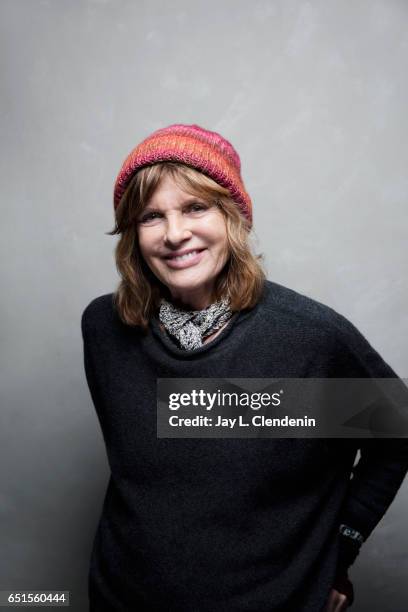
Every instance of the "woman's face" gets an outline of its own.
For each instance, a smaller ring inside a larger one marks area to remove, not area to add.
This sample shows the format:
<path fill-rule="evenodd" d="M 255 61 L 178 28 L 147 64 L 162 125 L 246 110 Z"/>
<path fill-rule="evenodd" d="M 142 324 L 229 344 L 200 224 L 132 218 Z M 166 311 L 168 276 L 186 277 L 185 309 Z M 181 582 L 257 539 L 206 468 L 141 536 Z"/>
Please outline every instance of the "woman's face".
<path fill-rule="evenodd" d="M 166 176 L 162 180 L 148 203 L 139 215 L 137 229 L 139 244 L 142 255 L 148 266 L 158 279 L 169 288 L 172 298 L 192 309 L 202 309 L 210 304 L 211 292 L 215 280 L 227 261 L 229 256 L 225 219 L 218 207 L 207 203 L 204 199 L 192 195 L 182 190 L 171 176 Z"/>

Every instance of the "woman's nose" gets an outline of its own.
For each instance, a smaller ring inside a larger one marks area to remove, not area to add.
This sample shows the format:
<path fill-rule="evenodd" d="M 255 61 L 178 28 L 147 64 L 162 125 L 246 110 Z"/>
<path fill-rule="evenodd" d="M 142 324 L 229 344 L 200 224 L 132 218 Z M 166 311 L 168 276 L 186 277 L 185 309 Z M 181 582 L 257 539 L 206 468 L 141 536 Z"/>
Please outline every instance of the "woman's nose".
<path fill-rule="evenodd" d="M 191 230 L 189 229 L 188 222 L 181 214 L 176 214 L 174 215 L 169 215 L 167 218 L 165 230 L 165 234 L 164 238 L 166 242 L 177 243 L 191 236 Z"/>

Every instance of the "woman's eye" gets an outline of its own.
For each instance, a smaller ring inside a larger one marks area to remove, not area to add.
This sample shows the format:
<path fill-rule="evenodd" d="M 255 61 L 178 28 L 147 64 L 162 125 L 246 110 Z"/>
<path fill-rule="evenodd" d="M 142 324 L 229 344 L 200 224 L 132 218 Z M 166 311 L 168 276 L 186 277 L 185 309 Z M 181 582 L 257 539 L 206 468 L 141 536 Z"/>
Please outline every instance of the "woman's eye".
<path fill-rule="evenodd" d="M 152 212 L 153 213 L 149 213 L 143 216 L 140 221 L 142 223 L 146 223 L 150 221 L 155 219 L 155 215 L 159 214 L 158 213 Z"/>
<path fill-rule="evenodd" d="M 193 202 L 186 207 L 185 211 L 189 213 L 200 213 L 204 212 L 208 209 L 208 205 L 201 203 L 197 202 Z M 161 213 L 154 211 L 147 213 L 141 217 L 139 223 L 144 224 L 150 224 L 157 220 L 157 219 L 161 217 Z"/>
<path fill-rule="evenodd" d="M 198 203 L 193 203 L 187 208 L 193 212 L 198 212 L 206 210 L 207 208 L 204 204 Z"/>

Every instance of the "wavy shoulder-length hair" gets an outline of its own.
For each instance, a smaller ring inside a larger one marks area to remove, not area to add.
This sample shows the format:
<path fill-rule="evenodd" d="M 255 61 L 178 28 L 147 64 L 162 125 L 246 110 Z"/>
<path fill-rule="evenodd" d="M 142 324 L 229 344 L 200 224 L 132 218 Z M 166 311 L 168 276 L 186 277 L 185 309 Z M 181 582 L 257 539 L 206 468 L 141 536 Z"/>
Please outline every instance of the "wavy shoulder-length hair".
<path fill-rule="evenodd" d="M 224 297 L 229 297 L 231 310 L 236 311 L 251 308 L 260 300 L 266 276 L 262 266 L 263 255 L 254 255 L 250 241 L 251 233 L 249 224 L 231 197 L 229 191 L 199 171 L 184 164 L 170 161 L 157 163 L 140 169 L 132 178 L 115 211 L 115 227 L 106 235 L 120 235 L 115 251 L 116 266 L 121 279 L 113 297 L 115 306 L 122 322 L 131 326 L 139 326 L 146 332 L 150 320 L 157 311 L 161 298 L 172 299 L 169 290 L 152 272 L 142 256 L 138 242 L 137 220 L 163 178 L 169 174 L 183 190 L 192 195 L 203 198 L 205 202 L 217 205 L 225 217 L 227 238 L 230 255 L 225 265 L 215 281 L 212 300 L 216 301 Z"/>

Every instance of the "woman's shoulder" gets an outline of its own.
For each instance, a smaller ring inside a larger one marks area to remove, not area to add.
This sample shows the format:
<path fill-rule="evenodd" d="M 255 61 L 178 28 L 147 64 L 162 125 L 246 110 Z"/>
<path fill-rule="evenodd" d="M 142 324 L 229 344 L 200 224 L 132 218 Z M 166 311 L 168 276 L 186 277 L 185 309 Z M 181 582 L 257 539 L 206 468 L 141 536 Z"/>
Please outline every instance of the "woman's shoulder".
<path fill-rule="evenodd" d="M 347 377 L 352 372 L 354 376 L 389 377 L 397 376 L 391 368 L 382 358 L 359 329 L 346 317 L 331 307 L 319 301 L 287 287 L 268 280 L 266 284 L 266 290 L 263 298 L 264 310 L 267 314 L 267 318 L 275 327 L 277 323 L 285 330 L 285 333 L 298 335 L 300 329 L 304 338 L 312 338 L 316 346 L 324 347 L 341 357 L 343 372 L 348 372 Z"/>
<path fill-rule="evenodd" d="M 81 323 L 82 329 L 96 329 L 101 327 L 105 327 L 108 322 L 113 320 L 114 314 L 114 293 L 107 293 L 94 298 L 87 304 L 82 313 L 81 318 Z"/>
<path fill-rule="evenodd" d="M 298 322 L 303 322 L 309 325 L 314 324 L 320 326 L 329 327 L 333 329 L 339 329 L 347 327 L 350 323 L 344 316 L 331 307 L 313 298 L 293 289 L 267 279 L 265 288 L 264 307 L 273 314 L 284 318 Z"/>

